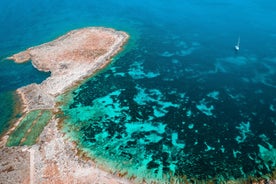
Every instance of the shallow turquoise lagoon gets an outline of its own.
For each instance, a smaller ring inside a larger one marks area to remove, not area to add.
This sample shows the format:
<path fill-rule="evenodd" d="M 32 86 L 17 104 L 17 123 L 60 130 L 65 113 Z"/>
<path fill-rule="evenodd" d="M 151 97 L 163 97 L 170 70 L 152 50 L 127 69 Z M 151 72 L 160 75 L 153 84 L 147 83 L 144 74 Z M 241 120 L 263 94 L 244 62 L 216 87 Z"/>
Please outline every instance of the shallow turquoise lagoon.
<path fill-rule="evenodd" d="M 6 98 L 6 92 L 13 91 L 18 87 L 45 79 L 49 74 L 37 72 L 29 65 L 14 65 L 3 58 L 28 47 L 49 41 L 73 29 L 89 26 L 105 26 L 128 32 L 131 37 L 123 53 L 116 57 L 106 69 L 92 78 L 70 93 L 65 95 L 62 110 L 65 116 L 64 131 L 79 143 L 79 147 L 87 151 L 99 164 L 103 163 L 116 170 L 127 173 L 128 177 L 134 176 L 162 181 L 175 177 L 184 177 L 202 180 L 225 180 L 270 175 L 276 167 L 276 46 L 275 2 L 271 0 L 266 1 L 252 0 L 224 2 L 207 0 L 199 1 L 192 0 L 182 1 L 178 0 L 170 2 L 161 0 L 145 1 L 132 0 L 128 1 L 113 0 L 93 1 L 30 1 L 4 1 L 0 3 L 1 15 L 0 22 L 3 26 L 0 30 L 0 67 L 0 91 L 3 95 L 0 98 Z M 233 49 L 240 37 L 240 48 L 238 52 Z M 0 111 L 1 117 L 10 117 L 9 113 Z M 4 109 L 11 112 L 12 106 Z"/>

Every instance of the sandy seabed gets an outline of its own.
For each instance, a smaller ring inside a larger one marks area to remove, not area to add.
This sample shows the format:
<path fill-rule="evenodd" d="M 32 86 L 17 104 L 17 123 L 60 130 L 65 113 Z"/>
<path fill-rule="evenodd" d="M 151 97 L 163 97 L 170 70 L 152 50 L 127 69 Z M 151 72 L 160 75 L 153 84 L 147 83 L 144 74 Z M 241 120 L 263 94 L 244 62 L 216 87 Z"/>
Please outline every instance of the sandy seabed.
<path fill-rule="evenodd" d="M 18 63 L 32 61 L 33 66 L 42 71 L 50 71 L 52 75 L 40 84 L 33 84 L 17 89 L 16 92 L 21 98 L 21 113 L 23 114 L 1 138 L 0 143 L 0 183 L 6 184 L 29 183 L 34 184 L 38 183 L 45 184 L 64 184 L 79 183 L 118 184 L 137 183 L 138 181 L 122 178 L 119 172 L 112 173 L 111 169 L 98 165 L 92 160 L 85 157 L 77 151 L 76 144 L 65 138 L 65 136 L 58 128 L 62 120 L 54 116 L 45 127 L 34 145 L 30 146 L 21 146 L 7 147 L 6 144 L 9 137 L 24 118 L 30 111 L 37 110 L 49 110 L 54 114 L 60 111 L 57 102 L 57 97 L 76 86 L 77 86 L 84 80 L 96 73 L 110 63 L 111 57 L 118 53 L 127 41 L 129 37 L 126 33 L 112 29 L 97 27 L 90 27 L 71 31 L 53 41 L 27 49 L 8 58 Z M 250 182 L 253 183 L 265 183 L 265 180 L 258 182 Z M 240 182 L 230 181 L 226 183 L 238 183 Z M 276 183 L 273 179 L 269 184 Z"/>

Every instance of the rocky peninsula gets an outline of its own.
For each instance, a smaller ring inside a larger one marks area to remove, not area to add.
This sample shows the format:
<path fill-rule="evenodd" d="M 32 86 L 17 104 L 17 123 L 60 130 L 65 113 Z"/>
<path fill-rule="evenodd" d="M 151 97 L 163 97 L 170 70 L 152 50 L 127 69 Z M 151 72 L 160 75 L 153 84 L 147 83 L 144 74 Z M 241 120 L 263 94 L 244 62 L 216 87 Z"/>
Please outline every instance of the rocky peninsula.
<path fill-rule="evenodd" d="M 8 58 L 18 63 L 26 62 L 31 60 L 34 67 L 41 71 L 51 72 L 51 76 L 40 84 L 34 84 L 18 89 L 17 92 L 21 94 L 27 109 L 28 110 L 47 108 L 53 108 L 55 99 L 58 95 L 63 93 L 72 86 L 98 71 L 108 64 L 113 56 L 117 53 L 128 39 L 128 35 L 123 32 L 119 32 L 112 29 L 102 28 L 85 28 L 83 29 L 75 30 L 68 33 L 51 42 L 27 49 L 27 50 L 14 55 Z"/>
<path fill-rule="evenodd" d="M 85 159 L 81 156 L 73 143 L 67 139 L 60 131 L 58 127 L 59 118 L 54 115 L 58 110 L 57 97 L 97 72 L 110 63 L 111 57 L 118 53 L 127 41 L 129 37 L 125 32 L 117 31 L 112 29 L 97 27 L 90 27 L 71 31 L 53 41 L 27 49 L 8 58 L 18 63 L 31 61 L 34 67 L 41 71 L 51 72 L 50 76 L 40 84 L 33 84 L 17 89 L 16 92 L 21 97 L 22 111 L 22 115 L 4 135 L 0 141 L 0 181 L 6 183 L 129 183 L 130 181 L 120 178 L 120 173 L 112 173 L 106 169 L 98 168 L 97 164 L 89 159 Z M 40 132 L 38 136 L 36 132 Z"/>

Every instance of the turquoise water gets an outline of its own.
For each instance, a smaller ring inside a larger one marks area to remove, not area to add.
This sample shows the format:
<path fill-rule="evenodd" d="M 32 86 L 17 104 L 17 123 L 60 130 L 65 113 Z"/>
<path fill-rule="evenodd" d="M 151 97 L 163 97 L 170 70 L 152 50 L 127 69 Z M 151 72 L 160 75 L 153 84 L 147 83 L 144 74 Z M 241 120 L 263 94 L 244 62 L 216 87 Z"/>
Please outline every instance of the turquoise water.
<path fill-rule="evenodd" d="M 1 111 L 0 128 L 0 132 L 3 132 L 8 129 L 10 124 L 9 125 L 9 120 L 11 120 L 14 116 L 16 112 L 14 108 L 16 105 L 16 98 L 12 92 L 3 92 L 5 93 L 0 93 L 0 98 L 1 102 L 0 105 Z"/>
<path fill-rule="evenodd" d="M 128 177 L 134 176 L 162 181 L 175 177 L 194 178 L 200 180 L 225 180 L 261 176 L 272 173 L 276 166 L 276 53 L 276 24 L 274 24 L 276 3 L 271 0 L 266 1 L 252 0 L 223 2 L 206 0 L 200 1 L 191 0 L 183 1 L 178 0 L 170 2 L 162 0 L 145 1 L 131 0 L 126 2 L 118 0 L 88 1 L 57 1 L 41 1 L 1 1 L 1 25 L 5 25 L 0 31 L 0 41 L 1 59 L 21 50 L 53 39 L 72 29 L 89 26 L 105 26 L 128 32 L 131 37 L 125 53 L 116 58 L 108 68 L 82 85 L 68 96 L 62 108 L 65 115 L 64 128 L 79 144 L 97 160 L 122 173 L 127 172 Z M 35 69 L 22 69 L 23 65 L 17 65 L 1 60 L 0 78 L 2 94 L 32 82 Z M 240 37 L 240 51 L 235 52 L 234 47 Z M 44 80 L 45 74 L 38 72 L 35 77 Z"/>

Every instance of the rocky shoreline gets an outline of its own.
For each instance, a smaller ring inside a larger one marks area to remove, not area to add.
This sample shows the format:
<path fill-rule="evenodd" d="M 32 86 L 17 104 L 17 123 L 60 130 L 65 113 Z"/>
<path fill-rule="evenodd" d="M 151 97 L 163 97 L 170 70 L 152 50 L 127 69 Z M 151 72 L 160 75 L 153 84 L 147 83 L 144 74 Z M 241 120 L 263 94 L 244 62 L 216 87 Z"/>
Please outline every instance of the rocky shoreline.
<path fill-rule="evenodd" d="M 33 47 L 7 58 L 18 63 L 32 61 L 33 66 L 42 71 L 51 72 L 51 76 L 49 77 L 40 84 L 33 84 L 17 89 L 16 92 L 21 100 L 21 111 L 22 115 L 5 134 L 0 140 L 0 183 L 40 183 L 44 184 L 53 183 L 57 184 L 80 183 L 95 183 L 122 184 L 135 183 L 135 178 L 129 178 L 129 180 L 122 178 L 125 173 L 113 172 L 107 168 L 103 168 L 90 159 L 86 159 L 85 155 L 81 154 L 74 143 L 66 138 L 59 128 L 63 120 L 58 118 L 59 107 L 57 103 L 57 97 L 81 83 L 85 79 L 93 75 L 110 63 L 111 57 L 118 53 L 127 41 L 129 37 L 126 33 L 105 28 L 97 28 L 94 27 L 74 30 L 60 37 L 55 40 L 38 46 Z M 40 120 L 44 111 L 51 112 L 53 115 L 47 123 L 33 145 L 23 145 L 28 138 L 24 136 L 19 141 L 19 146 L 14 146 L 10 147 L 6 146 L 9 139 L 24 120 L 28 119 L 30 112 L 38 110 L 38 117 L 34 119 L 26 133 L 29 134 L 33 128 Z M 264 183 L 275 184 L 275 180 L 266 180 L 262 179 L 253 181 L 243 181 L 243 183 Z M 229 181 L 225 183 L 241 183 L 241 181 Z M 177 180 L 171 183 L 184 183 Z"/>
<path fill-rule="evenodd" d="M 23 51 L 8 58 L 18 63 L 32 61 L 33 66 L 42 71 L 51 72 L 51 76 L 49 77 L 40 84 L 32 84 L 15 90 L 21 99 L 23 115 L 13 125 L 5 134 L 1 139 L 0 144 L 1 155 L 0 156 L 0 181 L 6 183 L 108 183 L 128 183 L 130 182 L 115 175 L 98 167 L 92 160 L 85 160 L 77 155 L 78 150 L 74 144 L 65 138 L 58 128 L 59 119 L 53 116 L 44 128 L 42 132 L 36 140 L 36 144 L 29 146 L 24 145 L 20 146 L 7 147 L 6 144 L 10 136 L 27 115 L 30 112 L 36 110 L 48 110 L 54 113 L 58 111 L 58 106 L 56 103 L 56 98 L 95 73 L 110 63 L 111 57 L 118 53 L 127 41 L 129 37 L 126 33 L 107 28 L 97 27 L 91 27 L 71 31 L 55 40 Z M 39 119 L 35 119 L 31 126 L 27 132 L 31 132 L 31 128 L 34 127 Z M 20 145 L 26 138 L 26 137 L 21 140 Z"/>

